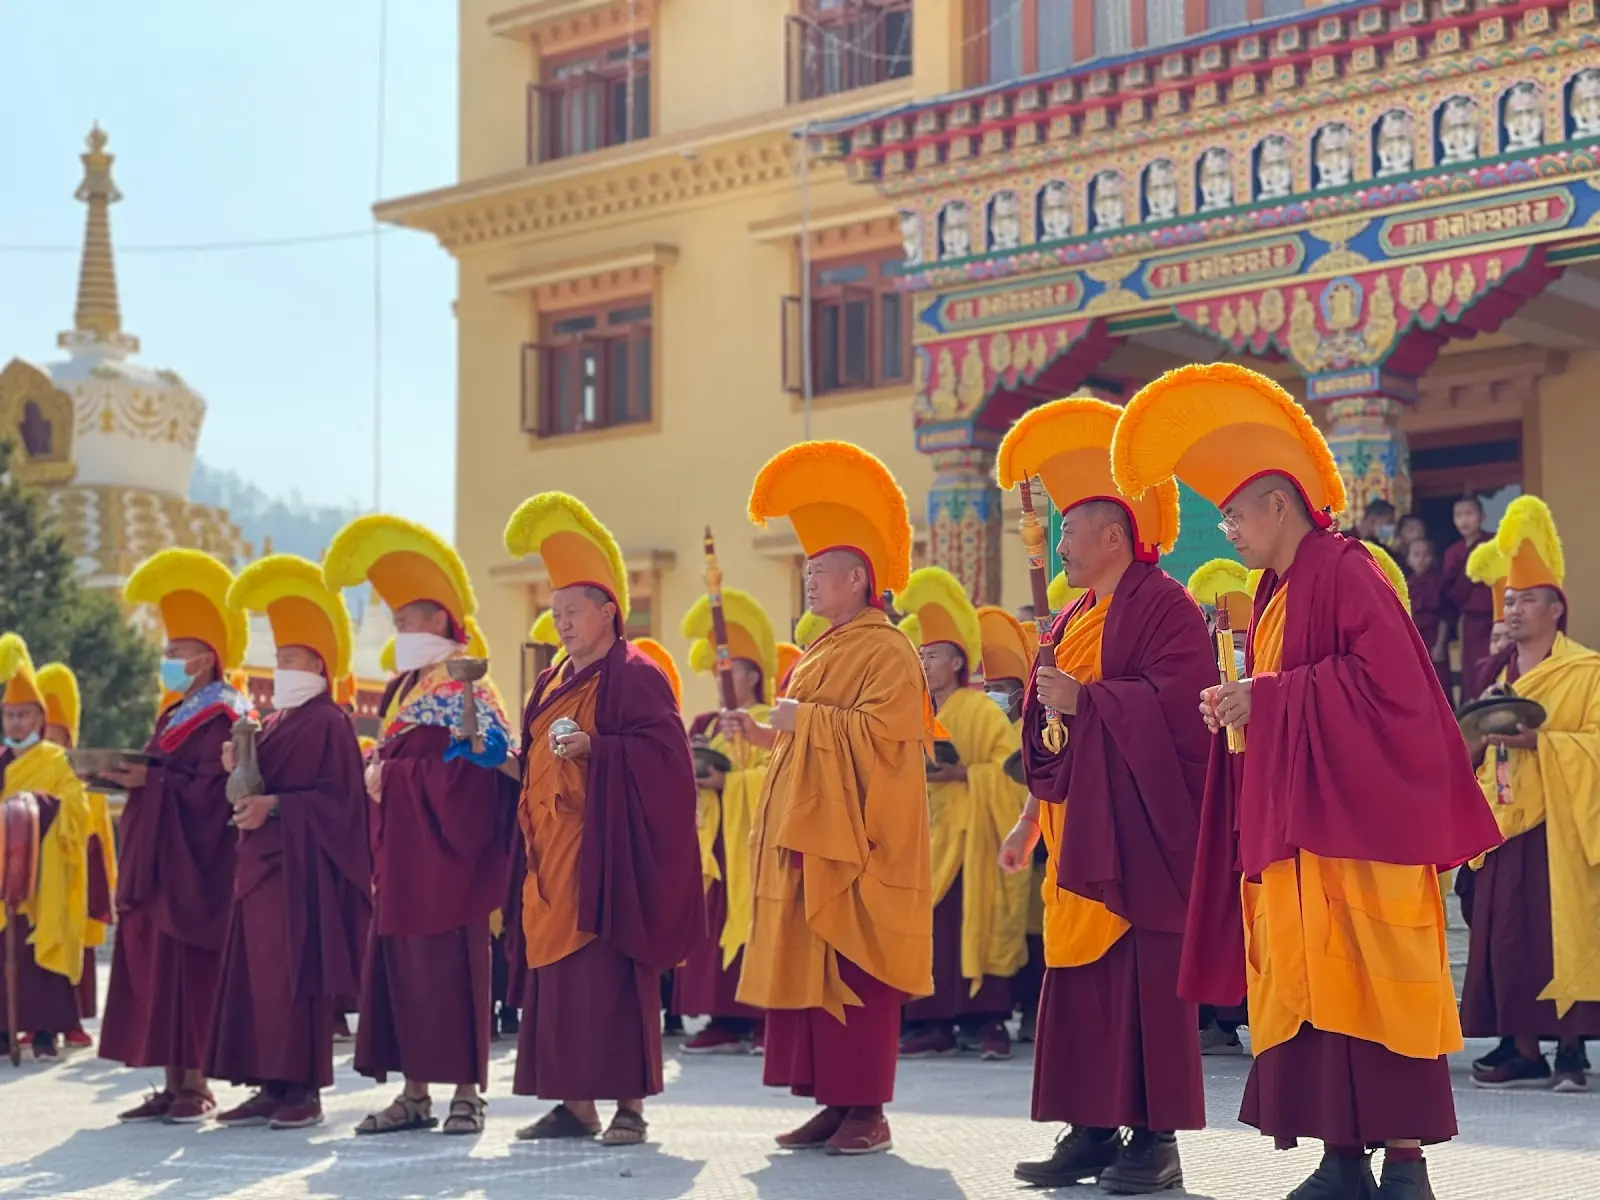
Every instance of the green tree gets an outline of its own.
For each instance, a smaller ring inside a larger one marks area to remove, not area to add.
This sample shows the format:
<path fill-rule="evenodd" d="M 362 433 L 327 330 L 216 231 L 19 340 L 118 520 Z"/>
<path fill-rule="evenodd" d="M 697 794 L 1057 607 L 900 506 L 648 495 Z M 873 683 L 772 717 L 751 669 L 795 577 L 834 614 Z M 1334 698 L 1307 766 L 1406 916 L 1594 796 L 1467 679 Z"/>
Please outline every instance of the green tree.
<path fill-rule="evenodd" d="M 36 667 L 55 660 L 67 663 L 78 677 L 83 700 L 81 744 L 109 748 L 142 747 L 153 725 L 157 697 L 157 649 L 128 624 L 112 596 L 82 587 L 66 544 L 51 523 L 43 495 L 23 485 L 9 471 L 12 444 L 0 441 L 0 631 L 17 632 L 27 643 Z"/>

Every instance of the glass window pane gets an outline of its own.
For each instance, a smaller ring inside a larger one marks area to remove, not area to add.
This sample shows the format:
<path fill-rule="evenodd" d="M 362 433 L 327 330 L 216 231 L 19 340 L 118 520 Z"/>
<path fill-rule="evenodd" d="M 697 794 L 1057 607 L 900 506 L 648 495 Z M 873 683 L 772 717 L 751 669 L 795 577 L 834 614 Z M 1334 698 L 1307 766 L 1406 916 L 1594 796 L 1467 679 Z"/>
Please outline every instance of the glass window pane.
<path fill-rule="evenodd" d="M 629 342 L 624 338 L 613 338 L 607 342 L 606 407 L 606 423 L 611 426 L 629 420 L 631 381 Z"/>
<path fill-rule="evenodd" d="M 887 79 L 903 78 L 910 75 L 912 63 L 912 15 L 909 8 L 885 13 L 882 27 L 884 60 L 881 64 L 884 70 L 883 77 Z M 867 72 L 867 80 L 871 80 L 873 73 L 869 62 Z"/>
<path fill-rule="evenodd" d="M 630 417 L 635 420 L 646 421 L 651 417 L 651 404 L 652 364 L 651 360 L 652 334 L 647 330 L 633 337 L 633 352 L 634 378 L 632 392 L 633 402 Z"/>
<path fill-rule="evenodd" d="M 822 391 L 836 390 L 840 387 L 839 340 L 840 308 L 834 304 L 817 305 L 815 327 L 813 335 L 816 346 L 816 372 L 818 389 Z"/>
<path fill-rule="evenodd" d="M 576 334 L 593 330 L 597 323 L 596 318 L 592 315 L 577 316 L 553 321 L 550 328 L 553 335 L 558 336 Z"/>
<path fill-rule="evenodd" d="M 1022 0 L 989 0 L 987 39 L 987 77 L 989 82 L 994 83 L 1019 77 L 1023 72 L 1023 39 Z"/>
<path fill-rule="evenodd" d="M 581 403 L 579 421 L 581 427 L 591 427 L 599 423 L 601 410 L 600 381 L 600 360 L 597 348 L 585 345 L 579 352 Z"/>
<path fill-rule="evenodd" d="M 1128 53 L 1132 48 L 1131 0 L 1097 0 L 1094 9 L 1094 51 L 1096 56 L 1101 57 Z"/>
<path fill-rule="evenodd" d="M 1146 17 L 1148 42 L 1151 47 L 1165 45 L 1182 40 L 1185 35 L 1185 0 L 1144 0 L 1146 7 Z"/>
<path fill-rule="evenodd" d="M 636 305 L 609 311 L 606 318 L 609 325 L 621 325 L 650 320 L 651 306 L 647 303 L 640 305 Z"/>
<path fill-rule="evenodd" d="M 634 108 L 632 138 L 636 140 L 650 136 L 650 78 L 648 70 L 640 69 L 635 79 Z"/>
<path fill-rule="evenodd" d="M 859 298 L 846 301 L 844 309 L 843 377 L 849 385 L 859 385 L 867 383 L 870 375 L 869 344 L 869 331 L 871 312 L 871 302 L 869 298 Z"/>
<path fill-rule="evenodd" d="M 858 263 L 843 266 L 819 268 L 816 272 L 816 287 L 833 287 L 861 283 L 868 279 L 870 272 L 870 264 Z"/>
<path fill-rule="evenodd" d="M 898 293 L 885 293 L 880 297 L 881 327 L 880 333 L 881 347 L 882 382 L 898 381 L 906 376 L 905 355 L 905 341 L 903 323 L 903 297 Z"/>
<path fill-rule="evenodd" d="M 576 390 L 574 373 L 575 355 L 570 349 L 563 348 L 551 351 L 551 392 L 547 404 L 550 420 L 550 432 L 567 432 L 573 427 L 576 404 Z"/>
<path fill-rule="evenodd" d="M 1077 59 L 1073 39 L 1074 27 L 1073 0 L 1038 0 L 1036 41 L 1038 69 L 1042 71 L 1062 70 L 1068 67 Z"/>
<path fill-rule="evenodd" d="M 1264 16 L 1269 17 L 1289 16 L 1302 12 L 1306 6 L 1304 0 L 1265 0 L 1263 8 Z"/>
<path fill-rule="evenodd" d="M 1218 28 L 1244 22 L 1247 18 L 1247 0 L 1207 0 L 1206 13 L 1207 28 Z"/>

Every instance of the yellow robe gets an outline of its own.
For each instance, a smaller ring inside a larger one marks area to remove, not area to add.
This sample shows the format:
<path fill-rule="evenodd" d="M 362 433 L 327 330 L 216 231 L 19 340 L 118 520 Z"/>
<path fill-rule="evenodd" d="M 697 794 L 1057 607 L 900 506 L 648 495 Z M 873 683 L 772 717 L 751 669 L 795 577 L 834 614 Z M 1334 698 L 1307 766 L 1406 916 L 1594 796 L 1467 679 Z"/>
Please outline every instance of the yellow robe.
<path fill-rule="evenodd" d="M 750 839 L 771 752 L 740 740 L 734 745 L 719 732 L 709 739 L 710 747 L 728 757 L 736 768 L 726 773 L 722 793 L 703 787 L 698 790 L 698 831 L 704 884 L 708 889 L 713 881 L 722 879 L 727 913 L 721 930 L 717 931 L 724 969 L 728 968 L 749 939 L 751 921 Z M 760 703 L 749 710 L 754 720 L 765 725 L 770 719 L 771 707 Z M 725 875 L 715 856 L 715 844 L 719 829 L 722 834 Z"/>
<path fill-rule="evenodd" d="M 1251 1044 L 1258 1055 L 1293 1038 L 1304 1022 L 1319 1030 L 1374 1042 L 1404 1057 L 1431 1059 L 1461 1049 L 1463 1042 L 1446 946 L 1444 909 L 1434 868 L 1326 858 L 1301 849 L 1294 858 L 1277 861 L 1264 870 L 1260 882 L 1242 881 Z M 1287 585 L 1275 592 L 1254 630 L 1254 671 L 1257 676 L 1276 672 L 1281 664 Z"/>
<path fill-rule="evenodd" d="M 1517 679 L 1514 692 L 1540 703 L 1547 713 L 1534 750 L 1509 749 L 1509 795 L 1501 796 L 1496 782 L 1494 753 L 1487 754 L 1477 776 L 1506 840 L 1547 824 L 1554 975 L 1538 996 L 1554 1002 L 1559 1017 L 1580 1001 L 1600 1001 L 1600 654 L 1559 634 L 1547 659 Z"/>
<path fill-rule="evenodd" d="M 962 688 L 951 695 L 938 710 L 937 721 L 947 732 L 968 772 L 965 782 L 929 783 L 933 904 L 942 902 L 959 872 L 962 890 L 961 972 L 975 995 L 986 976 L 1010 977 L 1025 965 L 1029 875 L 1007 875 L 998 870 L 999 845 L 1014 826 L 1026 800 L 1026 791 L 1004 775 L 1004 762 L 1020 744 L 1020 731 L 1003 711 L 982 692 Z"/>
<path fill-rule="evenodd" d="M 76 986 L 82 975 L 87 917 L 87 875 L 86 848 L 91 816 L 89 801 L 61 746 L 40 741 L 10 762 L 0 783 L 0 801 L 24 792 L 47 794 L 59 800 L 59 809 L 40 847 L 37 888 L 33 899 L 19 908 L 34 926 L 29 941 L 38 967 L 66 977 Z M 0 931 L 6 927 L 5 912 L 0 908 Z"/>
<path fill-rule="evenodd" d="M 932 918 L 928 806 L 923 744 L 929 733 L 927 688 L 917 651 L 881 611 L 871 608 L 818 640 L 794 668 L 787 696 L 798 703 L 795 731 L 777 735 L 757 811 L 752 847 L 754 910 L 738 993 L 739 1002 L 768 1010 L 822 1008 L 843 1021 L 845 1008 L 862 1002 L 840 977 L 839 956 L 911 998 L 932 993 Z"/>

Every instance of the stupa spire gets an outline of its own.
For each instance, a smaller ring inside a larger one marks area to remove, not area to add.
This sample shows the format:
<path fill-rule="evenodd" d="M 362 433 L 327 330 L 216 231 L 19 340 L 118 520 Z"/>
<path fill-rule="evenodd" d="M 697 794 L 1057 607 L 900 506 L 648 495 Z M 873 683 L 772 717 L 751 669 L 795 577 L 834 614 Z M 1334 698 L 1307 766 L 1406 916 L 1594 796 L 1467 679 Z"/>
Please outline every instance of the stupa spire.
<path fill-rule="evenodd" d="M 80 156 L 85 174 L 74 196 L 88 207 L 79 275 L 73 331 L 61 335 L 59 341 L 64 347 L 79 348 L 94 344 L 127 352 L 137 348 L 137 342 L 122 332 L 109 213 L 110 205 L 123 199 L 110 174 L 114 157 L 105 150 L 108 139 L 96 122 L 86 139 L 86 152 Z"/>

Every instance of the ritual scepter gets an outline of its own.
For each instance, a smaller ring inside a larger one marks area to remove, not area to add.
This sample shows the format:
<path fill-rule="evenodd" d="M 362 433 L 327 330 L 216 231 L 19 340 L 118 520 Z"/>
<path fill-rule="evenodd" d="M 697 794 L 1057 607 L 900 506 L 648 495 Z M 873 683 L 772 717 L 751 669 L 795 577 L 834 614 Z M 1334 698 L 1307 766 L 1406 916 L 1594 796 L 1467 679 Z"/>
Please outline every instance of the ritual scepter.
<path fill-rule="evenodd" d="M 1049 584 L 1046 546 L 1047 536 L 1034 509 L 1029 479 L 1024 477 L 1018 481 L 1021 512 L 1019 531 L 1028 560 L 1038 639 L 1037 666 L 1055 668 L 1053 622 L 1048 593 Z M 1067 733 L 1059 713 L 1045 704 L 1046 724 L 1041 736 L 1044 746 L 1052 754 L 1059 754 L 1066 742 Z"/>
<path fill-rule="evenodd" d="M 1218 595 L 1216 602 L 1215 637 L 1220 679 L 1222 683 L 1237 682 L 1239 677 L 1229 611 L 1225 595 Z M 1239 754 L 1245 750 L 1245 732 L 1242 727 L 1226 726 L 1227 749 L 1230 753 Z"/>
<path fill-rule="evenodd" d="M 704 532 L 705 580 L 711 620 L 711 640 L 715 657 L 714 666 L 722 710 L 731 712 L 739 708 L 732 672 L 732 654 L 723 605 L 722 588 L 722 573 L 717 560 L 714 539 L 711 527 L 707 525 Z M 742 760 L 744 756 L 742 739 L 733 738 L 733 746 L 736 756 Z"/>

